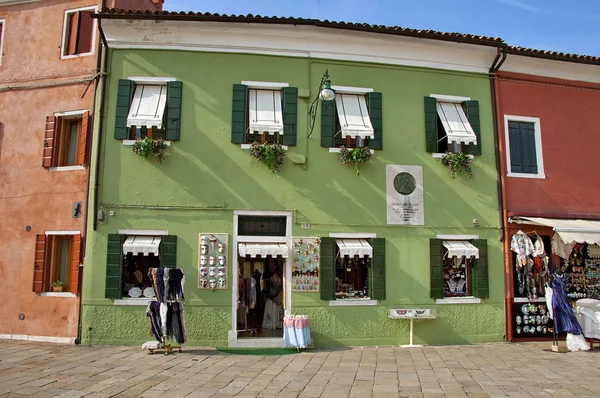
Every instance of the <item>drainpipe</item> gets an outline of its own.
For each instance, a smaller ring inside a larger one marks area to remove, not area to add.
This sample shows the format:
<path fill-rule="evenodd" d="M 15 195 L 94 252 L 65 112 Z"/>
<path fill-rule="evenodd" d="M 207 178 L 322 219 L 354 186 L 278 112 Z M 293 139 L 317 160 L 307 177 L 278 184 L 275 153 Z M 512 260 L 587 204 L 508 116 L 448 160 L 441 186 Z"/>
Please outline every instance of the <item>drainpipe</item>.
<path fill-rule="evenodd" d="M 505 298 L 505 311 L 506 315 L 505 324 L 505 329 L 506 341 L 512 341 L 512 329 L 510 326 L 513 315 L 512 312 L 512 293 L 513 287 L 511 262 L 509 256 L 510 251 L 509 244 L 509 239 L 507 239 L 507 227 L 506 198 L 504 189 L 505 179 L 505 173 L 501 159 L 501 153 L 504 153 L 500 144 L 499 128 L 502 124 L 502 117 L 500 109 L 500 100 L 497 88 L 497 82 L 496 73 L 506 60 L 507 55 L 505 51 L 505 47 L 497 47 L 497 55 L 489 71 L 494 127 L 495 156 L 497 175 L 498 203 L 500 223 L 500 241 L 502 242 L 503 250 Z"/>

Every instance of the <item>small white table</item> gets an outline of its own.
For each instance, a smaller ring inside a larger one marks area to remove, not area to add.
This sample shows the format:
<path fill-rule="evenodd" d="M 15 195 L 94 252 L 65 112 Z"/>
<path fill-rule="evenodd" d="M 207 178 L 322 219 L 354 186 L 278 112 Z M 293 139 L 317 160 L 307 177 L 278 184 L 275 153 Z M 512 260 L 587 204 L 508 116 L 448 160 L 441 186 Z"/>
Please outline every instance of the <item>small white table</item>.
<path fill-rule="evenodd" d="M 422 347 L 422 345 L 417 345 L 413 344 L 414 326 L 414 319 L 436 319 L 436 314 L 434 309 L 429 308 L 427 309 L 389 309 L 388 317 L 395 319 L 410 319 L 410 330 L 409 345 L 399 345 L 402 347 Z"/>

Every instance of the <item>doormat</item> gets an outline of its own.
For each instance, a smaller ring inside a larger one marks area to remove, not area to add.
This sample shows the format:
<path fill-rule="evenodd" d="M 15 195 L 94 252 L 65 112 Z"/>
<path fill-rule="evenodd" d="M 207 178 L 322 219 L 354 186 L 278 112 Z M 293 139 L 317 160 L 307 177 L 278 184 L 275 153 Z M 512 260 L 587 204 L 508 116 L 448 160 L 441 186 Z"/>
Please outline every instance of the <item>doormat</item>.
<path fill-rule="evenodd" d="M 223 347 L 216 347 L 217 350 L 221 352 L 236 355 L 244 355 L 267 356 L 296 354 L 298 354 L 298 350 L 295 348 L 245 348 Z"/>

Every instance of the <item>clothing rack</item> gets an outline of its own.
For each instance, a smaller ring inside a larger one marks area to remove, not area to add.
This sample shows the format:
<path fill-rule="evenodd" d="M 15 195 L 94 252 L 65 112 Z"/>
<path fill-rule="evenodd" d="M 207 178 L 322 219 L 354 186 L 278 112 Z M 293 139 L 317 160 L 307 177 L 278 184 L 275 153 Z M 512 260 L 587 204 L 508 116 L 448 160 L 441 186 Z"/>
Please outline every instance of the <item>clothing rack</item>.
<path fill-rule="evenodd" d="M 250 332 L 250 335 L 257 334 L 257 328 L 248 328 L 248 323 L 247 319 L 250 306 L 252 305 L 252 307 L 256 305 L 256 296 L 253 303 L 250 298 L 251 297 L 252 283 L 255 279 L 251 276 L 246 276 L 248 277 L 243 278 L 243 282 L 241 288 L 238 292 L 239 301 L 242 306 L 244 310 L 244 329 L 238 329 L 237 332 Z M 253 289 L 256 290 L 256 287 Z"/>
<path fill-rule="evenodd" d="M 141 347 L 149 349 L 149 354 L 153 354 L 155 350 L 164 350 L 166 356 L 175 349 L 182 353 L 182 345 L 186 339 L 185 335 L 184 316 L 184 294 L 183 289 L 185 277 L 182 270 L 178 268 L 150 268 L 148 273 L 157 299 L 149 302 L 147 309 L 146 314 L 150 319 L 150 329 L 157 341 L 151 341 L 146 343 Z M 179 345 L 170 343 L 174 338 Z"/>

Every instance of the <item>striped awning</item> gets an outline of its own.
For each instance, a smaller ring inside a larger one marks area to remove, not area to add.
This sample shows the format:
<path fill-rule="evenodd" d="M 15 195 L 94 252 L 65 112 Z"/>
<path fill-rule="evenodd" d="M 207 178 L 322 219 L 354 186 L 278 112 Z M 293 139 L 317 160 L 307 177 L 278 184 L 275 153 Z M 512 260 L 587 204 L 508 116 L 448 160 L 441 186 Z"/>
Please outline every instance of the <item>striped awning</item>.
<path fill-rule="evenodd" d="M 448 251 L 448 257 L 472 257 L 479 258 L 479 249 L 472 244 L 468 241 L 443 241 L 443 245 Z"/>
<path fill-rule="evenodd" d="M 279 243 L 238 243 L 239 256 L 244 257 L 249 256 L 253 258 L 258 256 L 263 257 L 270 255 L 274 257 L 280 256 L 284 258 L 288 258 L 289 250 L 287 245 Z"/>
<path fill-rule="evenodd" d="M 161 241 L 161 237 L 151 236 L 128 236 L 123 245 L 123 254 L 132 253 L 135 255 L 143 254 L 141 255 L 147 256 L 150 254 L 159 255 L 159 246 Z"/>
<path fill-rule="evenodd" d="M 363 257 L 365 256 L 372 257 L 373 253 L 373 249 L 366 239 L 336 239 L 336 243 L 339 249 L 340 256 L 347 256 L 352 257 L 356 256 Z"/>

